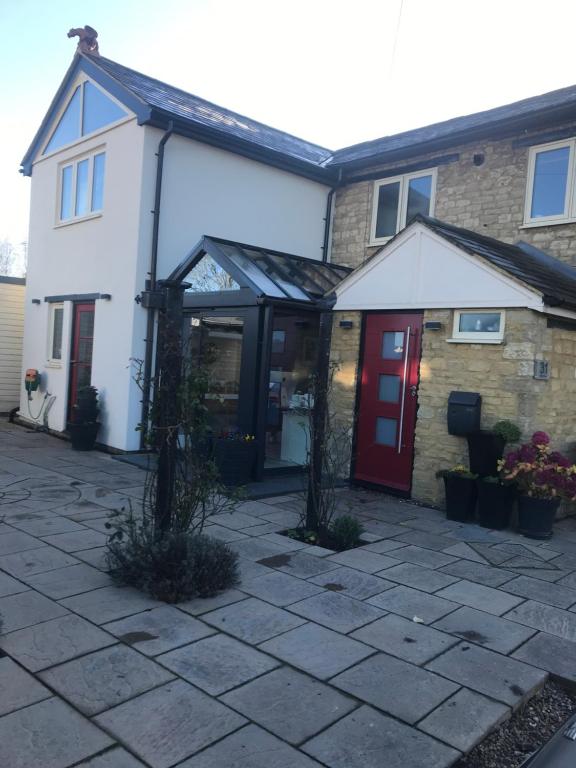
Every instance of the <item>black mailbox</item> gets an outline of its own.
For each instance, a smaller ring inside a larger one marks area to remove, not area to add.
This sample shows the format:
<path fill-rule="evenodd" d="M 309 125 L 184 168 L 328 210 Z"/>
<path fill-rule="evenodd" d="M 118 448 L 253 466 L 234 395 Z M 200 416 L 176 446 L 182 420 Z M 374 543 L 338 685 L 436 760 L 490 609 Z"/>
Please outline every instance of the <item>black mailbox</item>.
<path fill-rule="evenodd" d="M 449 396 L 448 405 L 447 418 L 449 434 L 463 436 L 480 430 L 481 406 L 481 397 L 480 393 L 452 391 Z"/>

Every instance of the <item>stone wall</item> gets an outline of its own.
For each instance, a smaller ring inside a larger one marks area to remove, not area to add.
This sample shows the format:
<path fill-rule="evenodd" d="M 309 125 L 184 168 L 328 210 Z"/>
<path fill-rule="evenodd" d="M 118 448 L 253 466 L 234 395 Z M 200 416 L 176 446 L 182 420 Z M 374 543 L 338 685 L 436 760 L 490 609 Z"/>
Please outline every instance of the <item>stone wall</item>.
<path fill-rule="evenodd" d="M 423 332 L 416 430 L 412 497 L 423 502 L 442 505 L 444 496 L 441 482 L 435 477 L 437 470 L 468 461 L 466 439 L 447 434 L 447 398 L 452 390 L 479 392 L 482 396 L 482 428 L 489 428 L 498 420 L 509 419 L 518 424 L 526 438 L 534 431 L 541 429 L 550 433 L 555 448 L 567 451 L 575 458 L 576 434 L 576 331 L 549 327 L 546 316 L 528 310 L 514 309 L 506 312 L 505 339 L 503 344 L 447 343 L 452 334 L 453 313 L 449 310 L 426 310 L 423 321 L 436 320 L 442 322 L 442 330 Z M 339 422 L 354 428 L 361 327 L 361 312 L 334 312 L 332 360 L 341 365 L 334 382 L 332 405 Z M 549 360 L 550 380 L 542 381 L 533 378 L 535 359 Z M 353 329 L 341 329 L 338 324 L 341 319 L 354 320 Z"/>
<path fill-rule="evenodd" d="M 527 178 L 529 147 L 513 147 L 515 136 L 501 141 L 480 141 L 450 148 L 447 152 L 460 154 L 459 160 L 437 167 L 436 202 L 434 216 L 440 220 L 512 243 L 522 239 L 569 263 L 576 264 L 576 223 L 522 228 Z M 335 263 L 356 267 L 382 246 L 370 247 L 369 243 L 374 181 L 364 181 L 351 184 L 337 191 L 335 201 L 331 258 Z M 415 164 L 446 153 L 411 157 L 406 163 Z M 483 154 L 485 158 L 483 165 L 474 166 L 473 159 L 474 154 Z M 402 166 L 397 163 L 378 166 L 377 170 L 397 169 Z"/>

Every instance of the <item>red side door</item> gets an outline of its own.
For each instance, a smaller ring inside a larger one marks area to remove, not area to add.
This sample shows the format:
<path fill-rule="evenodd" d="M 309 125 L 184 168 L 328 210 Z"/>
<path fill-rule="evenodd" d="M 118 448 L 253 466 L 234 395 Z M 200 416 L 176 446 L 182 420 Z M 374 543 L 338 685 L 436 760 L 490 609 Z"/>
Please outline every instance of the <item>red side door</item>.
<path fill-rule="evenodd" d="M 72 342 L 70 366 L 69 418 L 72 418 L 72 407 L 77 401 L 78 390 L 91 384 L 92 355 L 94 330 L 94 314 L 95 308 L 94 303 L 76 303 L 74 307 Z"/>
<path fill-rule="evenodd" d="M 361 377 L 354 478 L 358 480 L 377 484 L 408 493 L 411 485 L 415 426 L 416 422 L 418 377 L 421 345 L 422 314 L 402 314 L 384 313 L 368 315 L 366 319 Z"/>

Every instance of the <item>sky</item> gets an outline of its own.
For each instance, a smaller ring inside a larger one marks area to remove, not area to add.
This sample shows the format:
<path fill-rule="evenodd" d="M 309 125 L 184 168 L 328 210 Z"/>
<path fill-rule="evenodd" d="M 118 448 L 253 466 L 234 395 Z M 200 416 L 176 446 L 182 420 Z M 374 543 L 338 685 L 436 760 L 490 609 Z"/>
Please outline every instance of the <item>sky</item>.
<path fill-rule="evenodd" d="M 576 4 L 568 0 L 348 0 L 91 0 L 0 0 L 0 91 L 3 97 L 0 124 L 0 237 L 17 245 L 27 239 L 30 181 L 19 174 L 20 163 L 74 55 L 77 39 L 67 39 L 67 29 L 88 24 L 97 29 L 101 54 L 233 110 L 332 149 L 486 109 L 576 83 L 574 39 Z"/>

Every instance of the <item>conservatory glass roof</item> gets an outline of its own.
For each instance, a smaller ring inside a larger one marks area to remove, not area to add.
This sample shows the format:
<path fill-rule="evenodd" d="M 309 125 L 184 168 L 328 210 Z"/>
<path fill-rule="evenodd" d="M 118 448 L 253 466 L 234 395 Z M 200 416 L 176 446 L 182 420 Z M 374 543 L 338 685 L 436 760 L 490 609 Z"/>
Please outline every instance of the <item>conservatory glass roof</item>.
<path fill-rule="evenodd" d="M 249 289 L 258 297 L 265 297 L 274 300 L 287 300 L 314 303 L 332 291 L 336 286 L 352 270 L 348 268 L 271 250 L 206 236 L 200 242 L 171 275 L 170 279 L 191 283 L 186 293 L 199 293 Z"/>

